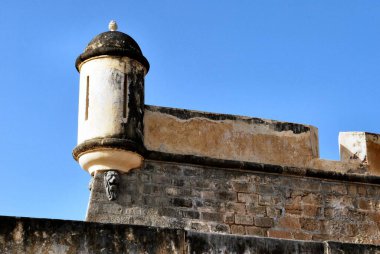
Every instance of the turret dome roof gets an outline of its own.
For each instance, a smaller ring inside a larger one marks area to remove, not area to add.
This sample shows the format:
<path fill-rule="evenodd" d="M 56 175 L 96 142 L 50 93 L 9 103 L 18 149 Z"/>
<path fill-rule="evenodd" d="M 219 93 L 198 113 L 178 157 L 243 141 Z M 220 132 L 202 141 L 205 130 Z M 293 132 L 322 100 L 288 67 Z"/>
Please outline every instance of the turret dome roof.
<path fill-rule="evenodd" d="M 83 52 L 76 60 L 75 66 L 79 72 L 79 67 L 82 62 L 93 57 L 102 55 L 119 56 L 126 56 L 139 62 L 145 67 L 148 72 L 150 66 L 148 60 L 144 57 L 140 48 L 136 41 L 131 37 L 123 32 L 115 31 L 108 31 L 100 34 L 93 38 Z"/>

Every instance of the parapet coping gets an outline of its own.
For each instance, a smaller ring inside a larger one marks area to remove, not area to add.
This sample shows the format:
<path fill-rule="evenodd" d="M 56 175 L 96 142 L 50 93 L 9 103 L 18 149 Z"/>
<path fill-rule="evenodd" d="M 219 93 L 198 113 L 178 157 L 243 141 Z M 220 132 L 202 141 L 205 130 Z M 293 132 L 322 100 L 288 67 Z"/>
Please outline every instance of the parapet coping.
<path fill-rule="evenodd" d="M 265 119 L 263 118 L 251 117 L 238 115 L 219 113 L 213 113 L 209 112 L 177 108 L 158 106 L 149 105 L 145 104 L 145 110 L 171 115 L 183 120 L 188 120 L 194 118 L 205 118 L 216 121 L 230 120 L 233 121 L 241 121 L 245 122 L 249 124 L 261 124 L 265 125 L 272 126 L 273 130 L 280 132 L 283 131 L 291 131 L 295 134 L 299 134 L 305 132 L 310 131 L 311 128 L 317 129 L 315 126 L 304 124 L 295 123 L 283 121 Z"/>
<path fill-rule="evenodd" d="M 318 169 L 286 166 L 269 164 L 241 161 L 219 159 L 192 155 L 187 155 L 168 153 L 153 151 L 146 151 L 144 158 L 150 160 L 173 162 L 178 163 L 183 163 L 222 168 L 236 169 L 259 172 L 302 177 L 310 177 L 338 181 L 355 182 L 369 184 L 380 185 L 380 176 L 350 173 L 344 173 L 332 171 L 327 171 Z"/>
<path fill-rule="evenodd" d="M 152 253 L 191 253 L 218 252 L 222 249 L 232 253 L 241 253 L 245 250 L 249 250 L 253 253 L 297 253 L 302 250 L 312 253 L 374 253 L 380 250 L 380 246 L 369 244 L 346 243 L 334 241 L 307 241 L 292 239 L 284 239 L 250 235 L 222 234 L 216 232 L 210 233 L 198 232 L 181 228 L 154 227 L 141 225 L 119 224 L 64 220 L 20 217 L 0 216 L 0 237 L 7 239 L 0 242 L 0 252 L 4 253 L 13 252 L 34 252 L 50 250 L 58 245 L 61 247 L 70 248 L 70 252 L 96 252 L 103 250 L 123 252 L 136 252 L 140 253 L 148 251 Z M 52 236 L 45 238 L 44 233 Z M 67 241 L 68 235 L 71 240 Z"/>

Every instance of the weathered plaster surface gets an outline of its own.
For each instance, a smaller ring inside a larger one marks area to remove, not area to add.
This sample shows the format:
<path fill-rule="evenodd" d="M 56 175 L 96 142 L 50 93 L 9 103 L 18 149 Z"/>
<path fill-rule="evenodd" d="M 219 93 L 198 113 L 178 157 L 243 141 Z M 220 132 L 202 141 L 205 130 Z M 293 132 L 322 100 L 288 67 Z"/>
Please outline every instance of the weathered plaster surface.
<path fill-rule="evenodd" d="M 79 109 L 78 118 L 78 144 L 94 138 L 116 136 L 123 136 L 125 131 L 125 127 L 128 123 L 131 108 L 127 104 L 130 99 L 130 82 L 124 80 L 128 78 L 127 73 L 135 77 L 139 72 L 143 76 L 145 72 L 144 67 L 138 62 L 127 57 L 106 57 L 92 58 L 84 62 L 81 68 L 80 75 Z M 142 94 L 142 98 L 138 98 L 135 107 L 144 102 L 143 91 L 134 91 Z"/>
<path fill-rule="evenodd" d="M 356 163 L 360 163 L 363 167 L 367 168 L 368 173 L 375 175 L 380 175 L 380 135 L 366 132 L 341 132 L 339 135 L 340 153 L 340 157 L 342 162 Z"/>
<path fill-rule="evenodd" d="M 112 138 L 118 139 L 118 142 L 123 141 L 133 144 L 142 144 L 143 134 L 144 92 L 144 77 L 146 70 L 141 63 L 127 57 L 105 56 L 99 56 L 87 60 L 83 62 L 80 68 L 80 82 L 79 103 L 78 126 L 78 146 L 74 149 L 75 153 L 74 157 L 78 160 L 82 168 L 88 171 L 91 175 L 97 170 L 117 169 L 124 172 L 140 166 L 143 159 L 141 155 L 120 147 L 106 146 L 105 143 Z M 92 142 L 92 146 L 88 145 Z M 80 154 L 77 150 L 81 150 Z"/>
<path fill-rule="evenodd" d="M 211 157 L 221 159 L 288 165 L 296 166 L 305 165 L 312 159 L 318 157 L 318 138 L 317 129 L 311 126 L 292 124 L 260 119 L 214 114 L 185 110 L 180 110 L 170 109 L 174 114 L 167 111 L 163 108 L 149 106 L 145 108 L 144 125 L 144 143 L 147 149 L 162 152 Z"/>
<path fill-rule="evenodd" d="M 364 162 L 367 160 L 367 156 L 366 136 L 364 132 L 340 132 L 339 134 L 340 156 L 341 161 L 351 161 L 355 160 L 357 161 Z"/>

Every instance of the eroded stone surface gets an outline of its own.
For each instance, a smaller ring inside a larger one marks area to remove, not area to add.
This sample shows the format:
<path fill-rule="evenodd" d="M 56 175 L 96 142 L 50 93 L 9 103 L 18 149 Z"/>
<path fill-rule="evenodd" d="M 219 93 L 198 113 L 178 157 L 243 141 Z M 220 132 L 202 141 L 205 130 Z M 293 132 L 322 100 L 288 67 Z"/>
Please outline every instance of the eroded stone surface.
<path fill-rule="evenodd" d="M 144 143 L 147 149 L 161 152 L 201 156 L 230 160 L 245 161 L 297 166 L 303 166 L 312 159 L 318 157 L 318 141 L 317 129 L 311 126 L 279 122 L 254 118 L 199 112 L 186 110 L 172 109 L 148 106 L 145 110 L 144 123 Z"/>
<path fill-rule="evenodd" d="M 159 254 L 170 253 L 184 253 L 185 249 L 184 244 L 184 232 L 172 229 L 164 229 L 136 226 L 93 223 L 75 221 L 6 217 L 0 216 L 0 253 L 6 254 L 15 253 L 64 253 L 68 254 L 87 253 L 100 253 L 104 254 L 119 253 L 155 253 Z"/>
<path fill-rule="evenodd" d="M 235 235 L 215 234 L 209 234 L 183 230 L 178 230 L 140 226 L 93 223 L 89 223 L 78 221 L 70 221 L 46 219 L 22 218 L 0 216 L 0 254 L 23 253 L 61 253 L 74 254 L 100 253 L 104 254 L 119 253 L 177 254 L 196 253 L 239 253 L 262 254 L 288 254 L 307 253 L 311 254 L 360 253 L 379 253 L 380 246 L 325 241 L 321 242 L 287 240 L 262 237 L 251 237 Z"/>
<path fill-rule="evenodd" d="M 317 158 L 310 161 L 306 166 L 311 168 L 318 169 L 326 171 L 330 171 L 342 173 L 357 173 L 362 174 L 368 172 L 368 168 L 367 165 L 355 160 L 344 161 L 340 161 L 326 160 Z"/>
<path fill-rule="evenodd" d="M 189 249 L 189 253 L 239 253 L 262 254 L 274 254 L 278 253 L 285 254 L 299 254 L 303 253 L 314 254 L 319 254 L 324 253 L 324 244 L 319 242 L 295 241 L 291 241 L 276 239 L 257 237 L 248 237 L 214 234 L 201 234 L 194 232 L 187 232 L 187 236 Z"/>

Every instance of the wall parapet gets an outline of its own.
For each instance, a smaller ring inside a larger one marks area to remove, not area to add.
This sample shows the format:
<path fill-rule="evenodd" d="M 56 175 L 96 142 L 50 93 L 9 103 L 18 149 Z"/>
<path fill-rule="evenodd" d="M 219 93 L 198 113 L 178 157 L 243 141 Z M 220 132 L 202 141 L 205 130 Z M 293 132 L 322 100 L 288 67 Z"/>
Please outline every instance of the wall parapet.
<path fill-rule="evenodd" d="M 208 158 L 216 160 L 233 161 L 241 161 L 245 164 L 253 162 L 257 163 L 281 165 L 290 167 L 309 168 L 344 173 L 380 175 L 380 160 L 378 155 L 380 150 L 380 135 L 369 133 L 360 133 L 352 132 L 340 134 L 339 142 L 341 157 L 340 161 L 321 159 L 319 155 L 319 147 L 318 130 L 315 126 L 280 121 L 234 115 L 213 113 L 182 109 L 145 105 L 144 112 L 144 143 L 147 153 L 159 153 Z"/>
<path fill-rule="evenodd" d="M 310 161 L 319 157 L 318 138 L 318 130 L 314 126 L 265 119 L 224 114 L 219 114 L 189 110 L 145 105 L 144 120 L 144 144 L 147 150 L 159 152 L 208 157 L 217 159 L 230 160 L 297 166 L 305 165 Z"/>
<path fill-rule="evenodd" d="M 12 253 L 118 253 L 217 253 L 221 251 L 229 253 L 243 253 L 248 252 L 253 254 L 292 253 L 326 254 L 345 253 L 355 254 L 360 253 L 376 253 L 380 252 L 380 246 L 360 244 L 352 244 L 329 241 L 305 241 L 289 240 L 261 237 L 202 233 L 187 230 L 160 228 L 143 226 L 94 223 L 79 221 L 27 218 L 0 216 L 0 252 L 5 254 Z"/>

